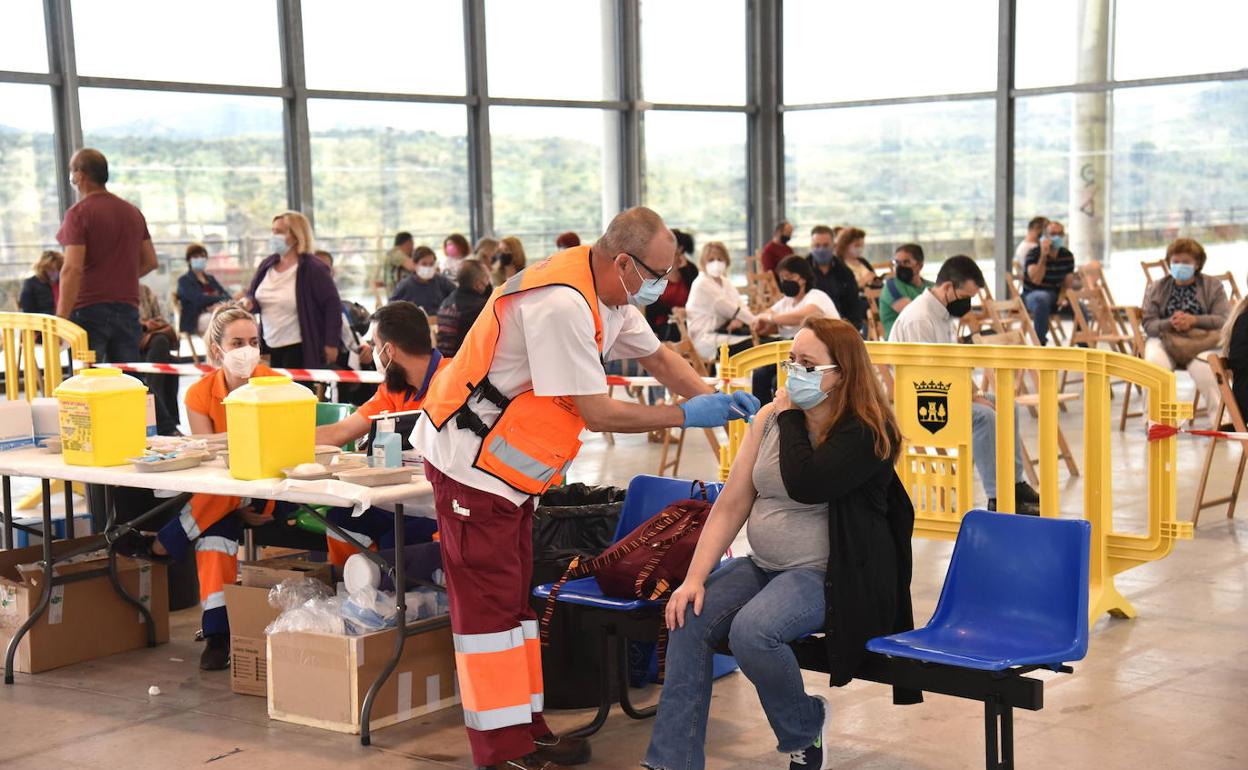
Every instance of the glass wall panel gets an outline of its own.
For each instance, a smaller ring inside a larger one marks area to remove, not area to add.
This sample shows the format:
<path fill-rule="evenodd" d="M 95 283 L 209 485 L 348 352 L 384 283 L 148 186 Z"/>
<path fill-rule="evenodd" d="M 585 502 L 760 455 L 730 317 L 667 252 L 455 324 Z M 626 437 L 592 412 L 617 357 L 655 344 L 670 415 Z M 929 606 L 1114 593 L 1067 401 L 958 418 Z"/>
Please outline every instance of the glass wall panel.
<path fill-rule="evenodd" d="M 485 0 L 486 17 L 488 85 L 491 96 L 499 97 L 592 100 L 614 97 L 617 89 L 603 80 L 614 76 L 603 64 L 608 55 L 614 62 L 614 54 L 604 41 L 604 10 L 614 8 L 612 0 L 546 0 L 522 2 L 515 0 Z"/>
<path fill-rule="evenodd" d="M 287 194 L 281 101 L 271 98 L 85 88 L 80 95 L 85 145 L 100 149 L 110 161 L 110 190 L 141 208 L 161 259 L 160 275 L 147 280 L 167 297 L 169 273 L 175 277 L 184 271 L 184 247 L 188 242 L 201 241 L 210 248 L 210 270 L 231 290 L 249 279 L 257 258 L 264 256 L 271 218 L 286 209 Z"/>
<path fill-rule="evenodd" d="M 591 242 L 599 236 L 605 220 L 617 212 L 604 212 L 604 138 L 610 121 L 618 120 L 617 115 L 597 109 L 500 107 L 490 109 L 495 230 L 501 236 L 518 236 L 524 241 L 527 257 L 530 262 L 554 252 L 556 235 L 569 230 L 577 232 L 585 242 Z"/>
<path fill-rule="evenodd" d="M 59 210 L 54 150 L 52 106 L 50 89 L 45 86 L 0 84 L 0 103 L 6 106 L 0 114 L 0 307 L 6 310 L 16 310 L 21 281 L 29 275 L 31 267 L 44 248 L 57 248 L 54 237 L 59 225 Z"/>
<path fill-rule="evenodd" d="M 319 243 L 334 254 L 340 292 L 355 299 L 366 298 L 372 304 L 371 276 L 399 229 L 412 232 L 418 244 L 440 251 L 444 238 L 452 232 L 468 233 L 470 220 L 468 184 L 467 115 L 463 106 L 331 100 L 309 100 L 316 227 Z"/>
<path fill-rule="evenodd" d="M 1036 215 L 1065 221 L 1068 216 L 1070 193 L 1071 122 L 1074 97 L 1070 94 L 1052 95 L 1019 99 L 1016 103 L 1015 162 L 1015 193 L 1014 248 L 1023 240 L 1027 222 Z"/>
<path fill-rule="evenodd" d="M 724 241 L 734 255 L 744 254 L 747 247 L 746 118 L 743 114 L 651 111 L 645 114 L 645 204 L 659 212 L 670 226 L 690 232 L 699 246 L 711 240 Z"/>
<path fill-rule="evenodd" d="M 994 90 L 996 81 L 997 0 L 960 0 L 955 14 L 948 4 L 923 0 L 881 0 L 870 3 L 832 3 L 825 0 L 785 0 L 783 13 L 784 103 L 797 104 Z"/>
<path fill-rule="evenodd" d="M 959 253 L 990 261 L 992 254 L 994 198 L 994 103 L 987 101 L 899 105 L 796 112 L 785 115 L 786 146 L 785 153 L 786 211 L 796 230 L 793 244 L 801 250 L 808 246 L 808 232 L 814 224 L 851 225 L 867 230 L 866 257 L 875 263 L 888 260 L 898 242 L 917 241 L 928 251 L 929 265 Z"/>
<path fill-rule="evenodd" d="M 1163 258 L 1166 244 L 1177 237 L 1194 237 L 1206 247 L 1209 259 L 1205 271 L 1212 274 L 1232 271 L 1242 287 L 1248 263 L 1245 253 L 1248 232 L 1248 83 L 1243 81 L 1125 89 L 1114 93 L 1112 143 L 1112 276 L 1129 278 L 1137 284 L 1119 301 L 1137 303 L 1142 296 L 1144 277 L 1137 262 Z"/>
<path fill-rule="evenodd" d="M 43 6 L 42 0 L 5 0 L 0 6 L 0 70 L 5 70 L 48 73 L 47 42 L 45 32 Z"/>
<path fill-rule="evenodd" d="M 432 2 L 414 3 L 409 0 L 355 0 L 348 4 L 337 0 L 302 0 L 307 86 L 313 89 L 460 95 L 465 94 L 465 65 L 462 2 Z"/>
<path fill-rule="evenodd" d="M 643 95 L 647 101 L 661 103 L 708 104 L 744 104 L 746 100 L 746 10 L 744 0 L 645 0 L 641 5 Z"/>
<path fill-rule="evenodd" d="M 189 4 L 159 0 L 74 0 L 72 10 L 78 71 L 83 75 L 140 79 L 263 86 L 281 86 L 277 3 L 252 0 L 216 0 L 210 3 Z"/>
<path fill-rule="evenodd" d="M 1186 0 L 1180 4 L 1164 0 L 1131 0 L 1117 3 L 1114 35 L 1115 79 L 1124 80 L 1240 70 L 1248 67 L 1248 50 L 1243 43 L 1244 31 L 1248 26 L 1248 3 L 1222 0 Z"/>

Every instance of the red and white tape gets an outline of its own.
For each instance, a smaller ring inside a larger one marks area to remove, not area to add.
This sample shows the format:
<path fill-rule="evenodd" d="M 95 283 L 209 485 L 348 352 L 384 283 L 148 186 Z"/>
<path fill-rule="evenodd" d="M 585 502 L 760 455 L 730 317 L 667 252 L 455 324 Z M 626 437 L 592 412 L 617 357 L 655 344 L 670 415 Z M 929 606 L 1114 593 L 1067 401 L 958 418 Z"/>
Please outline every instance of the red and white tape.
<path fill-rule="evenodd" d="M 1172 437 L 1180 433 L 1192 435 L 1231 440 L 1248 441 L 1248 432 L 1232 432 L 1216 430 L 1182 429 L 1173 426 L 1157 423 L 1150 421 L 1148 431 L 1148 441 L 1156 441 Z"/>

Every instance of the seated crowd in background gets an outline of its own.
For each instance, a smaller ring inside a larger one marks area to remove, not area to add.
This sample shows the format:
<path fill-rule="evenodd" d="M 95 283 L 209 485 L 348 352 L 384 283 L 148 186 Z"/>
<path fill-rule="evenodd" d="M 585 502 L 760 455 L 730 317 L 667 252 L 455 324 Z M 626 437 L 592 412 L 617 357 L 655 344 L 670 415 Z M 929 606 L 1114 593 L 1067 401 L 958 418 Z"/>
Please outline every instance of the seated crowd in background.
<path fill-rule="evenodd" d="M 699 274 L 699 269 L 687 258 L 693 253 L 695 246 L 692 236 L 678 229 L 673 229 L 676 245 L 676 257 L 672 270 L 666 275 L 667 283 L 658 300 L 645 307 L 643 311 L 647 321 L 655 332 L 660 341 L 679 341 L 679 333 L 672 316 L 673 310 L 686 308 L 693 284 Z"/>

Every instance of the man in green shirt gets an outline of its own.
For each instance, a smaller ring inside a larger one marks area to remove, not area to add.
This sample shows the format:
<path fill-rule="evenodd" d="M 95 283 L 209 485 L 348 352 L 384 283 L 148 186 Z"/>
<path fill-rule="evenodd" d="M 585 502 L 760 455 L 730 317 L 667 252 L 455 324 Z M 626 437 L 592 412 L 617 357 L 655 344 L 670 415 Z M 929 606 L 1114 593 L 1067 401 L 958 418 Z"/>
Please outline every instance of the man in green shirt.
<path fill-rule="evenodd" d="M 399 282 L 408 275 L 415 271 L 416 265 L 412 257 L 415 247 L 413 236 L 407 231 L 396 233 L 394 247 L 384 254 L 374 268 L 372 279 L 374 288 L 384 288 L 386 297 L 390 296 Z"/>
<path fill-rule="evenodd" d="M 908 243 L 897 247 L 894 256 L 894 274 L 884 282 L 879 303 L 879 312 L 884 331 L 884 339 L 888 338 L 893 325 L 902 309 L 926 289 L 933 286 L 932 282 L 924 280 L 920 275 L 924 262 L 924 252 L 918 244 Z"/>

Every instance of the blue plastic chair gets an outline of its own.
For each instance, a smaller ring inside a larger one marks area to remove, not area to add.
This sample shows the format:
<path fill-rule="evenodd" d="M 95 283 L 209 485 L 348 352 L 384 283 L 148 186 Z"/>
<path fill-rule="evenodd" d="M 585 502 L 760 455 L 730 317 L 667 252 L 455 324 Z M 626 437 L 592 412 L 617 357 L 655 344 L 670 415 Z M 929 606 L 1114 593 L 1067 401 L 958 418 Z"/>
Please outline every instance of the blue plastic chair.
<path fill-rule="evenodd" d="M 603 659 L 599 710 L 590 723 L 567 734 L 575 736 L 590 736 L 604 726 L 612 705 L 611 688 L 614 679 L 622 710 L 633 719 L 645 719 L 655 715 L 657 707 L 639 709 L 633 706 L 628 698 L 627 645 L 628 640 L 653 640 L 662 623 L 661 610 L 664 602 L 635 599 L 620 599 L 604 596 L 595 577 L 567 581 L 555 598 L 558 603 L 576 606 L 583 615 L 578 620 L 580 628 L 600 628 Z M 613 541 L 618 542 L 650 518 L 673 502 L 700 496 L 699 482 L 640 474 L 630 482 Z M 736 669 L 736 662 L 728 656 L 716 655 L 713 675 L 719 677 Z M 706 483 L 708 500 L 714 501 L 722 489 L 721 483 Z M 533 595 L 544 600 L 549 597 L 553 584 L 545 584 L 534 589 Z"/>
<path fill-rule="evenodd" d="M 1088 587 L 1090 523 L 1080 520 L 1063 520 L 976 511 L 969 512 L 963 519 L 936 611 L 925 628 L 870 640 L 866 648 L 881 654 L 986 671 L 1000 671 L 1019 666 L 1039 666 L 1057 669 L 1064 663 L 1081 660 L 1086 654 L 1088 642 Z"/>
<path fill-rule="evenodd" d="M 1082 520 L 1059 520 L 974 510 L 963 518 L 937 608 L 925 628 L 869 640 L 868 651 L 919 664 L 920 669 L 905 669 L 905 686 L 984 700 L 987 768 L 1013 768 L 1012 705 L 1036 710 L 1042 707 L 1042 682 L 1021 675 L 1042 668 L 1070 674 L 1067 663 L 1083 659 L 1087 653 L 1090 523 Z"/>

